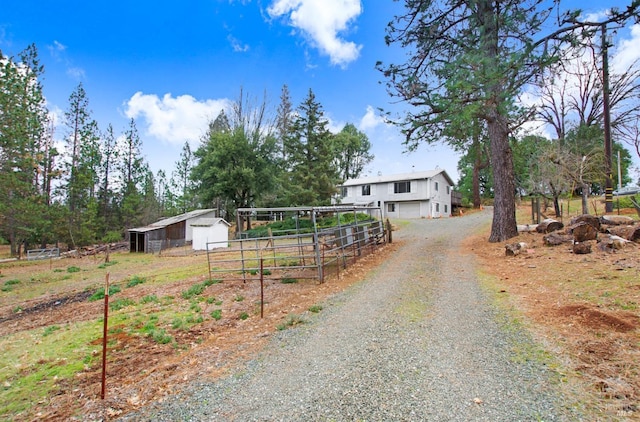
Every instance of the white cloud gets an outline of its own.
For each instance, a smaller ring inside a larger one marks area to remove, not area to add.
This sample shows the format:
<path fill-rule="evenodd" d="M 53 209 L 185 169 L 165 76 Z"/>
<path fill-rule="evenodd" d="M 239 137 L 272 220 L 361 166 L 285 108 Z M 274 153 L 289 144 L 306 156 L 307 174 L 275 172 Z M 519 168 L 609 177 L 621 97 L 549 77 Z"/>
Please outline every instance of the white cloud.
<path fill-rule="evenodd" d="M 329 56 L 332 64 L 343 67 L 358 58 L 362 46 L 345 40 L 339 36 L 340 33 L 348 30 L 354 19 L 362 13 L 361 0 L 274 0 L 266 12 L 272 17 L 280 17 L 288 15 L 290 20 L 290 25 L 302 31 L 321 52 Z"/>
<path fill-rule="evenodd" d="M 205 133 L 209 121 L 216 118 L 223 109 L 230 109 L 231 101 L 224 99 L 199 101 L 189 95 L 183 95 L 175 97 L 168 93 L 161 98 L 154 94 L 144 94 L 138 91 L 126 102 L 125 116 L 135 119 L 141 117 L 144 121 L 144 127 L 147 133 L 162 141 L 174 144 L 182 144 L 186 141 L 192 142 L 201 138 Z"/>
<path fill-rule="evenodd" d="M 630 38 L 621 40 L 617 43 L 612 62 L 612 70 L 616 73 L 624 73 L 635 61 L 640 60 L 640 24 L 631 25 L 630 32 Z"/>
<path fill-rule="evenodd" d="M 364 131 L 368 130 L 373 129 L 379 125 L 386 123 L 383 117 L 377 114 L 375 110 L 372 106 L 367 106 L 366 113 L 362 118 L 359 124 L 359 130 Z"/>

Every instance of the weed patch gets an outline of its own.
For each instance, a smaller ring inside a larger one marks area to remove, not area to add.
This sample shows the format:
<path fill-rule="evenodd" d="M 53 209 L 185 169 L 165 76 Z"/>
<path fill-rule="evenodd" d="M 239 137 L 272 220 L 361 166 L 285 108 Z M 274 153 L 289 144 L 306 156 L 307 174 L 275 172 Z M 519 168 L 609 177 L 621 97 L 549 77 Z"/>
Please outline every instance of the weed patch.
<path fill-rule="evenodd" d="M 126 287 L 129 288 L 133 287 L 137 285 L 142 284 L 146 282 L 146 279 L 142 277 L 138 276 L 134 276 L 127 282 Z"/>
<path fill-rule="evenodd" d="M 56 325 L 51 325 L 53 326 L 46 327 L 43 333 L 43 337 L 47 336 L 60 329 L 60 327 Z"/>
<path fill-rule="evenodd" d="M 143 297 L 140 301 L 141 304 L 154 303 L 158 303 L 159 301 L 158 297 L 154 294 L 150 294 L 152 295 L 147 295 Z"/>
<path fill-rule="evenodd" d="M 192 286 L 187 290 L 181 293 L 183 298 L 188 300 L 203 293 L 207 286 L 205 283 L 200 283 Z"/>
<path fill-rule="evenodd" d="M 95 293 L 88 298 L 89 301 L 95 301 L 99 300 L 104 299 L 105 295 L 105 293 L 104 289 L 98 289 Z M 111 296 L 121 291 L 120 287 L 116 285 L 110 285 L 109 288 L 108 293 L 109 291 L 109 296 Z"/>
<path fill-rule="evenodd" d="M 306 321 L 300 316 L 296 314 L 289 314 L 286 320 L 282 323 L 276 326 L 277 330 L 281 331 L 295 326 L 300 324 L 304 324 Z"/>
<path fill-rule="evenodd" d="M 216 320 L 220 320 L 222 317 L 222 310 L 218 309 L 216 309 L 210 313 L 211 317 Z"/>
<path fill-rule="evenodd" d="M 286 277 L 281 279 L 281 283 L 286 284 L 294 284 L 298 282 L 298 280 L 294 278 L 290 278 Z"/>
<path fill-rule="evenodd" d="M 82 270 L 78 267 L 76 266 L 70 266 L 69 268 L 68 266 L 66 271 L 69 273 L 74 273 L 79 272 Z"/>
<path fill-rule="evenodd" d="M 116 265 L 119 262 L 115 261 L 109 261 L 111 262 L 106 262 L 99 265 L 97 268 L 102 269 L 104 269 L 110 266 Z"/>
<path fill-rule="evenodd" d="M 109 303 L 109 308 L 115 311 L 119 310 L 132 305 L 135 305 L 135 301 L 129 298 L 119 298 Z"/>
<path fill-rule="evenodd" d="M 318 313 L 323 310 L 323 307 L 320 305 L 313 305 L 307 309 L 313 313 Z"/>

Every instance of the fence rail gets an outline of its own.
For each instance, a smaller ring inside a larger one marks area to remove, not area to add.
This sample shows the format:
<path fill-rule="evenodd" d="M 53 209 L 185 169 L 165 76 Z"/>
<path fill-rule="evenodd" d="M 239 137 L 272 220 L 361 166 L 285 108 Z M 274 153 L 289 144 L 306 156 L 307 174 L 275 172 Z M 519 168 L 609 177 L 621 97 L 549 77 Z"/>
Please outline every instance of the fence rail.
<path fill-rule="evenodd" d="M 317 227 L 313 208 L 309 217 L 314 222 L 313 229 L 306 228 L 308 232 L 283 235 L 253 238 L 240 234 L 239 238 L 228 242 L 228 248 L 213 247 L 213 242 L 207 244 L 207 252 L 210 278 L 217 274 L 224 274 L 224 278 L 239 278 L 246 281 L 248 277 L 257 275 L 262 265 L 262 276 L 273 279 L 296 278 L 316 278 L 323 283 L 325 272 L 335 270 L 337 274 L 343 268 L 363 255 L 375 249 L 386 242 L 386 230 L 382 221 L 374 218 L 370 212 L 365 220 L 357 217 L 348 224 L 340 224 L 339 214 L 361 212 L 364 208 L 354 208 L 342 207 L 336 211 L 338 225 L 321 229 Z M 368 212 L 375 211 L 380 212 L 379 208 L 366 208 Z M 327 214 L 326 208 L 322 208 L 322 213 Z"/>
<path fill-rule="evenodd" d="M 60 248 L 45 248 L 43 249 L 33 249 L 27 251 L 27 260 L 39 260 L 55 258 L 60 258 Z"/>

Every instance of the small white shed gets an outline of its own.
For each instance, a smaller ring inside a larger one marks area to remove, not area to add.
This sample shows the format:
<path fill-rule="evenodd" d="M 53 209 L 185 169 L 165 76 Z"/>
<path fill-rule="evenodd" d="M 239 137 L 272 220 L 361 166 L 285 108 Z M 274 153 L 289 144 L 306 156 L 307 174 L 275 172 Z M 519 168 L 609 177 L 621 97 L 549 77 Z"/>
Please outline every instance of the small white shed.
<path fill-rule="evenodd" d="M 207 250 L 207 243 L 209 248 L 209 249 L 218 248 L 223 248 L 228 247 L 228 232 L 230 224 L 221 218 L 202 218 L 194 221 L 190 224 L 193 230 L 193 237 L 192 246 L 193 250 Z"/>

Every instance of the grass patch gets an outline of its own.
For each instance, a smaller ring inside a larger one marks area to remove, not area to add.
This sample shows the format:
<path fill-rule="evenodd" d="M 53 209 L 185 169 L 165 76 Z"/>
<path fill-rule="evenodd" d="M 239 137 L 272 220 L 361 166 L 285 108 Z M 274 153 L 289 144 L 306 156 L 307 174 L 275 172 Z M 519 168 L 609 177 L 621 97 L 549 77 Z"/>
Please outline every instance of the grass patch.
<path fill-rule="evenodd" d="M 167 333 L 165 329 L 157 327 L 155 323 L 159 318 L 155 315 L 150 315 L 150 321 L 143 326 L 141 331 L 154 341 L 160 344 L 165 344 L 169 343 L 173 341 L 173 337 Z"/>
<path fill-rule="evenodd" d="M 142 284 L 146 282 L 146 279 L 142 277 L 138 276 L 134 276 L 130 279 L 129 279 L 126 285 L 127 288 L 130 288 L 140 284 Z"/>
<path fill-rule="evenodd" d="M 295 326 L 297 325 L 304 324 L 306 321 L 300 316 L 296 314 L 289 314 L 284 322 L 276 326 L 276 329 L 281 331 Z"/>
<path fill-rule="evenodd" d="M 320 305 L 313 305 L 309 307 L 308 310 L 313 313 L 318 313 L 323 310 L 323 307 Z"/>
<path fill-rule="evenodd" d="M 0 340 L 0 379 L 4 380 L 0 386 L 0 420 L 14 420 L 19 413 L 21 420 L 36 420 L 35 416 L 29 413 L 38 403 L 45 402 L 60 388 L 60 384 L 71 379 L 93 361 L 91 341 L 96 339 L 96 333 L 100 332 L 100 325 L 94 321 L 66 326 L 55 326 L 47 327 L 41 336 L 42 328 L 3 336 Z M 36 343 L 33 338 L 39 338 Z"/>
<path fill-rule="evenodd" d="M 286 277 L 281 279 L 281 283 L 286 284 L 294 284 L 298 282 L 298 280 L 294 278 L 293 278 Z"/>
<path fill-rule="evenodd" d="M 99 300 L 104 299 L 105 295 L 105 289 L 101 288 L 101 289 L 96 290 L 96 292 L 87 299 L 90 301 L 95 301 Z M 120 287 L 116 285 L 110 285 L 109 288 L 108 293 L 109 291 L 109 296 L 111 296 L 121 291 Z"/>
<path fill-rule="evenodd" d="M 241 295 L 237 295 L 234 299 L 234 301 L 238 302 L 242 302 L 244 299 L 245 298 Z"/>
<path fill-rule="evenodd" d="M 212 285 L 221 283 L 223 281 L 219 279 L 209 279 L 207 280 L 206 280 L 202 283 L 206 286 L 204 287 L 208 287 Z"/>
<path fill-rule="evenodd" d="M 46 327 L 43 333 L 43 337 L 45 337 L 51 334 L 56 331 L 60 330 L 60 327 L 56 325 L 54 325 Z"/>
<path fill-rule="evenodd" d="M 222 317 L 222 310 L 218 309 L 216 309 L 210 313 L 211 317 L 216 320 L 220 320 Z"/>
<path fill-rule="evenodd" d="M 111 266 L 115 265 L 119 262 L 115 261 L 111 261 L 100 264 L 97 268 L 100 269 L 104 269 Z"/>
<path fill-rule="evenodd" d="M 13 287 L 21 283 L 20 280 L 16 279 L 11 279 L 13 280 L 8 280 L 4 282 L 2 288 L 1 286 L 0 290 L 4 292 L 9 292 L 13 290 Z"/>
<path fill-rule="evenodd" d="M 181 293 L 183 298 L 188 300 L 203 293 L 207 286 L 205 283 L 200 283 L 192 286 L 187 290 Z"/>
<path fill-rule="evenodd" d="M 109 303 L 109 308 L 115 311 L 120 310 L 126 307 L 133 305 L 135 305 L 135 301 L 129 298 L 119 298 Z"/>
<path fill-rule="evenodd" d="M 73 273 L 80 272 L 81 270 L 79 267 L 75 266 L 70 266 L 65 270 L 69 273 Z"/>
<path fill-rule="evenodd" d="M 244 320 L 248 319 L 249 318 L 249 314 L 247 312 L 243 312 L 239 315 L 239 319 Z"/>
<path fill-rule="evenodd" d="M 159 301 L 158 297 L 154 294 L 150 294 L 152 295 L 147 295 L 143 297 L 140 301 L 141 304 L 156 303 L 160 302 Z"/>

